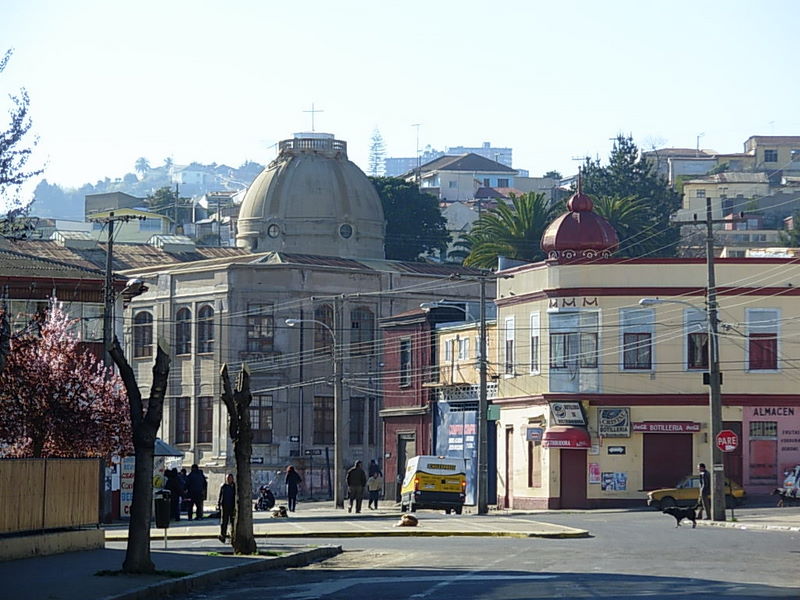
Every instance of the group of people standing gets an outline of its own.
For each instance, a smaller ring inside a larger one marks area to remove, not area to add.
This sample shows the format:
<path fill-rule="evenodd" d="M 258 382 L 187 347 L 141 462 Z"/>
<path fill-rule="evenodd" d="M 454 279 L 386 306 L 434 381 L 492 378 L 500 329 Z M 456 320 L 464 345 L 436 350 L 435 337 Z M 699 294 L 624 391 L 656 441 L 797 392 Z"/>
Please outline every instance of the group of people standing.
<path fill-rule="evenodd" d="M 194 516 L 198 519 L 203 519 L 203 503 L 207 496 L 207 478 L 197 464 L 193 464 L 188 475 L 185 468 L 179 471 L 175 468 L 165 470 L 165 488 L 170 491 L 171 514 L 172 520 L 180 520 L 182 502 L 187 502 L 187 516 L 190 521 Z"/>
<path fill-rule="evenodd" d="M 352 512 L 354 503 L 355 503 L 355 512 L 360 514 L 362 505 L 364 490 L 366 488 L 368 495 L 368 508 L 373 509 L 378 509 L 378 503 L 383 486 L 382 471 L 375 460 L 370 461 L 368 476 L 363 469 L 361 460 L 355 462 L 354 466 L 347 471 L 346 480 L 349 501 L 348 508 L 348 512 Z"/>

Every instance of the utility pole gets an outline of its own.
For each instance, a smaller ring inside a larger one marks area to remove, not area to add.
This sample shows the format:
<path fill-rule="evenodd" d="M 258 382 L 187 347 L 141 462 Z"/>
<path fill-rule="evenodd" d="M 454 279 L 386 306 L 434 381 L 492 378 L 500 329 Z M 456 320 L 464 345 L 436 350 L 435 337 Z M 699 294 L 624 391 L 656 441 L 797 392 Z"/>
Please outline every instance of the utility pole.
<path fill-rule="evenodd" d="M 487 354 L 486 307 L 486 276 L 481 276 L 480 281 L 479 336 L 479 350 L 480 354 L 479 375 L 478 429 L 478 496 L 477 500 L 478 508 L 478 514 L 488 514 L 488 409 L 487 386 Z"/>
<path fill-rule="evenodd" d="M 723 454 L 716 444 L 716 438 L 722 427 L 722 410 L 721 391 L 722 377 L 720 368 L 718 328 L 719 330 L 717 295 L 716 289 L 713 223 L 733 223 L 743 220 L 742 218 L 722 219 L 713 219 L 711 197 L 706 197 L 706 220 L 678 221 L 673 223 L 677 225 L 697 225 L 704 224 L 706 228 L 706 258 L 707 272 L 706 305 L 708 347 L 708 364 L 707 383 L 709 387 L 709 435 L 712 491 L 711 498 L 711 518 L 716 521 L 726 521 L 724 483 L 725 479 Z"/>
<path fill-rule="evenodd" d="M 344 331 L 341 327 L 342 317 L 342 298 L 338 295 L 334 300 L 333 329 L 334 334 L 332 338 L 334 393 L 334 478 L 335 485 L 334 494 L 334 500 L 336 508 L 344 508 L 344 497 L 343 493 L 344 479 L 343 450 L 342 446 L 344 439 L 342 432 L 342 421 L 344 416 L 342 408 L 343 396 L 342 373 L 342 344 L 339 338 Z"/>

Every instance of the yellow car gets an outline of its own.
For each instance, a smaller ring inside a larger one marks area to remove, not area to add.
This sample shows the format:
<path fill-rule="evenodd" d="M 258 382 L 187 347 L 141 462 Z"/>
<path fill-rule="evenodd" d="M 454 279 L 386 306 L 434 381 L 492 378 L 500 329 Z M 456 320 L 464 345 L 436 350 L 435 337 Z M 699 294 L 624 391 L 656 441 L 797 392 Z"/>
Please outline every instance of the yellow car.
<path fill-rule="evenodd" d="M 700 475 L 690 475 L 685 477 L 673 488 L 658 489 L 648 492 L 647 504 L 660 510 L 672 506 L 695 506 L 699 501 Z M 738 506 L 744 502 L 745 490 L 737 483 L 725 478 L 726 507 Z"/>

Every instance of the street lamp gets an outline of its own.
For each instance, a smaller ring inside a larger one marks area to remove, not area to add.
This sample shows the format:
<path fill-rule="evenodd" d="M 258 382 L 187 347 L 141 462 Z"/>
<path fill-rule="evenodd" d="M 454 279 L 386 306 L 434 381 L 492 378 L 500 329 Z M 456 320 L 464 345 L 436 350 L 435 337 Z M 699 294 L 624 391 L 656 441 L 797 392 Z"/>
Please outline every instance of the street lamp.
<path fill-rule="evenodd" d="M 683 304 L 706 313 L 708 328 L 708 355 L 709 369 L 708 374 L 709 396 L 711 460 L 712 468 L 712 496 L 711 518 L 716 521 L 725 521 L 724 464 L 722 450 L 716 445 L 716 438 L 722 428 L 721 383 L 721 374 L 719 361 L 718 324 L 716 297 L 714 286 L 708 286 L 707 308 L 703 309 L 689 302 L 678 300 L 651 298 L 643 298 L 638 302 L 642 306 L 649 306 L 667 303 Z"/>
<path fill-rule="evenodd" d="M 481 276 L 480 281 L 479 339 L 479 391 L 478 414 L 478 485 L 477 504 L 478 514 L 488 514 L 488 409 L 487 386 L 487 362 L 486 358 L 487 350 L 486 309 L 486 278 Z M 445 306 L 462 309 L 467 317 L 467 309 L 443 300 L 438 302 L 420 304 L 420 308 L 427 310 L 439 306 Z"/>
<path fill-rule="evenodd" d="M 334 423 L 334 500 L 336 507 L 343 508 L 344 506 L 342 473 L 343 474 L 343 463 L 342 442 L 343 438 L 341 434 L 342 400 L 341 352 L 334 329 L 324 322 L 316 319 L 296 319 L 290 318 L 285 320 L 286 326 L 293 327 L 304 322 L 314 323 L 322 326 L 330 333 L 333 344 L 334 411 L 333 417 Z M 336 320 L 336 312 L 333 316 Z"/>

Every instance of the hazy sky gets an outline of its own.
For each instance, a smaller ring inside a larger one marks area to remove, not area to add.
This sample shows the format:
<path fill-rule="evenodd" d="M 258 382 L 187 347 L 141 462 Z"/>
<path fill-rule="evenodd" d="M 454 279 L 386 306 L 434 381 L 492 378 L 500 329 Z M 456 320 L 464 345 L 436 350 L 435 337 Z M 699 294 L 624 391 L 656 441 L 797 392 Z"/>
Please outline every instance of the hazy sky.
<path fill-rule="evenodd" d="M 130 173 L 137 158 L 144 155 L 154 167 L 170 156 L 179 165 L 193 160 L 238 165 L 248 159 L 266 163 L 275 156 L 275 142 L 310 128 L 310 103 L 317 105 L 316 128 L 348 141 L 350 158 L 366 170 L 371 134 L 377 126 L 385 140 L 387 156 L 414 156 L 418 122 L 420 146 L 477 146 L 485 141 L 514 149 L 514 165 L 538 176 L 551 169 L 574 172 L 580 155 L 607 157 L 613 135 L 630 132 L 640 147 L 695 147 L 699 133 L 701 147 L 727 152 L 741 151 L 744 140 L 752 134 L 800 135 L 800 78 L 797 74 L 798 3 L 791 0 L 762 3 L 750 0 L 649 2 L 645 1 L 415 1 L 158 1 L 0 0 L 0 49 L 12 47 L 16 52 L 0 80 L 0 110 L 7 108 L 6 94 L 25 86 L 29 91 L 35 131 L 40 141 L 35 153 L 49 181 L 71 186 Z"/>

